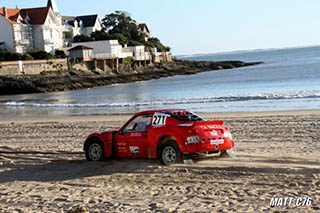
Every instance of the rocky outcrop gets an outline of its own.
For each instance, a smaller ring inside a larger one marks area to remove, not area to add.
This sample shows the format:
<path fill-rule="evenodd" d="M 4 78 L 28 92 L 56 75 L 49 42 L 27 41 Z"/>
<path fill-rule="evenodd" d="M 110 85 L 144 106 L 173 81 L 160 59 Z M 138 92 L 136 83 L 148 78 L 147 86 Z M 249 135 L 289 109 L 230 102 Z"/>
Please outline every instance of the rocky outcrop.
<path fill-rule="evenodd" d="M 34 93 L 38 93 L 58 91 L 71 90 L 107 85 L 118 83 L 124 83 L 148 80 L 177 75 L 195 74 L 201 72 L 215 70 L 229 69 L 259 64 L 263 62 L 256 62 L 248 63 L 240 61 L 223 61 L 219 62 L 201 61 L 180 61 L 169 62 L 152 65 L 145 67 L 135 67 L 134 69 L 127 67 L 121 67 L 116 71 L 106 73 L 94 71 L 83 71 L 79 70 L 47 72 L 44 72 L 39 75 L 27 76 L 0 76 L 0 95 Z"/>

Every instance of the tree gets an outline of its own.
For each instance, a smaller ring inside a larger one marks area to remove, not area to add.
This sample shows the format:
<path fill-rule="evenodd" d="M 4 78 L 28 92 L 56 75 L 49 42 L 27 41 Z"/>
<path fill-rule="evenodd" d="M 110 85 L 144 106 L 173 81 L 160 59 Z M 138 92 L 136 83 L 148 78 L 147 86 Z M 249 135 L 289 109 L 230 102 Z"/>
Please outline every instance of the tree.
<path fill-rule="evenodd" d="M 91 37 L 90 35 L 91 40 L 97 41 L 102 40 L 108 40 L 110 39 L 110 35 L 106 32 L 102 30 L 100 31 L 96 31 L 91 33 Z"/>
<path fill-rule="evenodd" d="M 113 29 L 117 27 L 119 27 L 119 25 L 121 25 L 123 26 L 127 24 L 135 24 L 135 20 L 134 20 L 131 18 L 129 13 L 125 11 L 114 11 L 116 12 L 107 15 L 102 19 L 102 23 L 104 27 L 108 32 Z"/>
<path fill-rule="evenodd" d="M 110 39 L 114 39 L 118 40 L 118 42 L 122 45 L 127 45 L 129 41 L 128 42 L 127 36 L 126 38 L 123 34 L 119 33 L 114 33 L 116 34 L 112 34 L 110 37 Z"/>
<path fill-rule="evenodd" d="M 157 48 L 157 51 L 166 52 L 166 51 L 170 51 L 170 47 L 163 45 L 159 39 L 155 37 L 152 37 L 151 39 L 150 37 L 146 43 L 146 46 L 153 47 L 153 48 Z"/>
<path fill-rule="evenodd" d="M 103 31 L 107 31 L 104 33 L 109 35 L 109 39 L 117 39 L 121 45 L 129 44 L 129 46 L 133 46 L 144 45 L 149 50 L 152 48 L 157 48 L 157 50 L 163 52 L 170 51 L 170 47 L 163 45 L 158 38 L 151 38 L 147 41 L 145 41 L 145 34 L 141 31 L 137 25 L 135 20 L 131 18 L 130 13 L 123 11 L 115 11 L 114 13 L 108 14 L 102 19 L 104 28 Z M 100 34 L 103 32 L 99 32 Z"/>
<path fill-rule="evenodd" d="M 75 43 L 82 42 L 86 42 L 91 41 L 91 38 L 85 35 L 78 35 L 74 37 L 73 42 Z"/>
<path fill-rule="evenodd" d="M 103 22 L 104 27 L 111 36 L 115 34 L 121 34 L 125 37 L 126 37 L 128 41 L 125 41 L 122 36 L 117 36 L 119 41 L 119 43 L 129 43 L 130 40 L 141 41 L 142 41 L 143 37 L 138 29 L 137 25 L 135 20 L 131 18 L 129 13 L 124 11 L 114 11 L 116 12 L 106 15 L 104 19 L 102 20 Z"/>

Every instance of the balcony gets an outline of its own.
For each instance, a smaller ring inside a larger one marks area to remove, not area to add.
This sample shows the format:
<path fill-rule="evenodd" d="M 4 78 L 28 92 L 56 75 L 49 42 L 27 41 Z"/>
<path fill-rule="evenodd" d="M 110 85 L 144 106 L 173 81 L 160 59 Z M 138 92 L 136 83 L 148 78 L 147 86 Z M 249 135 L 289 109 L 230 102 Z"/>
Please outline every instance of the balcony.
<path fill-rule="evenodd" d="M 30 45 L 32 42 L 31 41 L 26 39 L 24 39 L 16 41 L 16 44 L 19 45 Z"/>
<path fill-rule="evenodd" d="M 53 44 L 56 43 L 54 41 L 49 39 L 45 39 L 44 41 L 45 45 L 46 45 L 50 44 L 48 45 Z"/>
<path fill-rule="evenodd" d="M 103 54 L 96 54 L 95 53 L 94 58 L 101 59 L 110 59 L 118 57 L 114 54 L 109 53 L 105 53 Z"/>

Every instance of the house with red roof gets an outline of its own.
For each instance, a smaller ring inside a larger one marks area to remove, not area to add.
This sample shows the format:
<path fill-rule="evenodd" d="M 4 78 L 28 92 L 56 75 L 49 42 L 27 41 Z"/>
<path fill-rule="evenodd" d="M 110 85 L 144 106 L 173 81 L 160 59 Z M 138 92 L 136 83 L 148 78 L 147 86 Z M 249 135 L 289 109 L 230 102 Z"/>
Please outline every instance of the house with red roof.
<path fill-rule="evenodd" d="M 64 37 L 66 32 L 71 32 L 73 37 L 82 34 L 90 36 L 92 32 L 97 31 L 102 29 L 102 23 L 98 15 L 72 16 L 61 16 L 58 9 L 57 5 L 54 0 L 49 0 L 46 7 L 19 9 L 21 8 L 0 8 L 0 48 L 14 51 L 20 53 L 24 53 L 32 49 L 37 48 L 52 53 L 56 50 L 70 45 L 70 41 Z"/>
<path fill-rule="evenodd" d="M 32 8 L 27 8 L 23 9 L 17 8 L 12 9 L 10 8 L 0 8 L 0 30 L 1 28 L 0 38 L 1 48 L 13 51 L 20 53 L 24 53 L 32 49 L 37 48 L 49 52 L 53 53 L 57 49 L 63 47 L 63 35 L 61 21 L 50 5 L 46 7 Z"/>

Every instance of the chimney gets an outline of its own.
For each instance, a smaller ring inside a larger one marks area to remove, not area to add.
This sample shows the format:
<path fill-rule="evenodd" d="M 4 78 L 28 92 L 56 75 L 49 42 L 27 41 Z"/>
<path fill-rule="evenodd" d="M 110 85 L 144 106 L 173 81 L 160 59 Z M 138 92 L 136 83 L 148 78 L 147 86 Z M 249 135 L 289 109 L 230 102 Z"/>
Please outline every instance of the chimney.
<path fill-rule="evenodd" d="M 8 18 L 7 12 L 7 8 L 5 7 L 3 7 L 3 11 L 5 18 Z"/>

